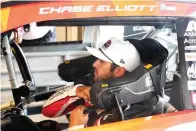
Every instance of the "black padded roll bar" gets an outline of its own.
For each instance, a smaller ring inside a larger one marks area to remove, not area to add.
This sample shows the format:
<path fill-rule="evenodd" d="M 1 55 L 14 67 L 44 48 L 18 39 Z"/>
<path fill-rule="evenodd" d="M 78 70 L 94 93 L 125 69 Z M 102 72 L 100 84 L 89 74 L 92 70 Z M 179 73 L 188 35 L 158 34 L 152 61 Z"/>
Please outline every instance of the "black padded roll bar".
<path fill-rule="evenodd" d="M 36 89 L 35 83 L 29 67 L 28 63 L 24 54 L 22 50 L 19 45 L 14 42 L 13 41 L 10 45 L 12 49 L 12 51 L 15 57 L 19 67 L 20 71 L 22 75 L 22 77 L 25 83 L 25 85 L 29 87 L 30 92 L 34 92 Z"/>

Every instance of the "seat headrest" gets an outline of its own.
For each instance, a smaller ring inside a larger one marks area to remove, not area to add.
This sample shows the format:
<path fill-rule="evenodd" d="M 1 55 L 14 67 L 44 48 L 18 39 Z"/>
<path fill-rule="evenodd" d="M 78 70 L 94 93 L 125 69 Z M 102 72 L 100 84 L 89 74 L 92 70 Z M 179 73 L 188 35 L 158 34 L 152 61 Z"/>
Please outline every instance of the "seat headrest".
<path fill-rule="evenodd" d="M 157 41 L 153 39 L 147 38 L 146 39 L 138 40 L 133 39 L 127 40 L 135 46 L 138 51 L 140 55 L 141 61 L 145 64 L 150 64 L 155 67 L 156 66 L 162 63 L 168 56 L 168 50 Z"/>

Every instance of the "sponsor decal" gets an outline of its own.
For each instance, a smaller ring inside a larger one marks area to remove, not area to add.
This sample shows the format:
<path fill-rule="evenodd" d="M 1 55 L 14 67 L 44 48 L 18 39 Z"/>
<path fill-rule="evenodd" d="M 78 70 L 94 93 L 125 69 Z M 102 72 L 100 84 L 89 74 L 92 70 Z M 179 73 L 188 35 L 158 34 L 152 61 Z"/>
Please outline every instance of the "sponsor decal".
<path fill-rule="evenodd" d="M 185 32 L 185 35 L 183 36 L 190 36 L 191 37 L 196 36 L 196 32 Z"/>
<path fill-rule="evenodd" d="M 68 12 L 91 12 L 95 10 L 97 12 L 104 12 L 121 11 L 142 11 L 146 10 L 150 11 L 154 11 L 158 6 L 154 5 L 127 5 L 119 6 L 121 5 L 116 5 L 113 7 L 112 7 L 109 5 L 99 5 L 95 7 L 95 6 L 90 5 L 88 6 L 68 6 L 52 7 L 44 7 L 39 9 L 39 14 L 43 14 L 41 15 L 48 14 L 55 14 L 53 13 L 61 14 L 66 12 L 70 13 Z"/>
<path fill-rule="evenodd" d="M 185 53 L 185 60 L 188 61 L 196 61 L 196 53 Z"/>
<path fill-rule="evenodd" d="M 193 50 L 196 50 L 196 46 L 185 46 L 185 50 L 191 50 L 189 51 Z"/>
<path fill-rule="evenodd" d="M 188 24 L 186 31 L 186 32 L 189 31 L 187 32 L 196 31 L 196 22 L 194 21 L 190 21 Z"/>
<path fill-rule="evenodd" d="M 188 83 L 188 90 L 196 90 L 196 80 L 192 80 L 194 81 L 190 81 L 186 82 Z"/>
<path fill-rule="evenodd" d="M 184 35 L 185 36 L 193 37 L 196 36 L 196 22 L 194 21 L 190 21 L 187 26 L 186 31 Z"/>
<path fill-rule="evenodd" d="M 103 45 L 103 49 L 107 49 L 111 44 L 112 43 L 111 40 L 109 40 Z"/>
<path fill-rule="evenodd" d="M 103 88 L 108 87 L 108 84 L 102 84 L 101 87 Z"/>
<path fill-rule="evenodd" d="M 147 77 L 146 78 L 146 86 L 148 87 L 152 87 L 153 85 L 153 84 L 152 80 L 150 76 L 149 76 Z"/>
<path fill-rule="evenodd" d="M 196 104 L 196 93 L 192 93 L 192 98 L 193 104 Z"/>
<path fill-rule="evenodd" d="M 185 38 L 184 43 L 195 44 L 196 44 L 196 39 L 191 39 Z"/>
<path fill-rule="evenodd" d="M 189 79 L 196 79 L 196 63 L 192 64 L 190 64 L 192 65 L 188 67 L 187 71 L 187 75 Z"/>
<path fill-rule="evenodd" d="M 122 58 L 120 61 L 121 64 L 125 64 L 124 60 Z"/>
<path fill-rule="evenodd" d="M 180 43 L 184 43 L 185 48 L 184 52 L 182 49 L 181 52 L 181 53 L 185 53 L 186 66 L 187 72 L 187 89 L 188 89 L 190 94 L 192 98 L 193 103 L 192 103 L 193 105 L 196 104 L 196 68 L 196 51 L 195 53 L 196 47 L 196 19 L 192 18 L 180 18 L 179 21 L 176 21 L 177 28 L 178 42 Z M 186 76 L 182 76 L 183 80 Z"/>
<path fill-rule="evenodd" d="M 160 10 L 165 11 L 176 11 L 176 6 L 173 4 L 161 4 L 160 6 Z"/>

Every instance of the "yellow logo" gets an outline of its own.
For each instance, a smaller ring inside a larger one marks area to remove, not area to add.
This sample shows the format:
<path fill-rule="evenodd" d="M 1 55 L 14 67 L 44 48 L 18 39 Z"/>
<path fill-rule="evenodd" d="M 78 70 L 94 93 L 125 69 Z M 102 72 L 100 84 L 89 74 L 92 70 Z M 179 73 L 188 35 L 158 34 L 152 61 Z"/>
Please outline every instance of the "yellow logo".
<path fill-rule="evenodd" d="M 102 84 L 101 87 L 103 88 L 108 87 L 108 84 Z"/>
<path fill-rule="evenodd" d="M 71 61 L 67 60 L 66 59 L 65 64 L 70 64 L 70 62 Z"/>
<path fill-rule="evenodd" d="M 149 69 L 153 66 L 150 64 L 148 64 L 144 66 L 146 69 Z"/>

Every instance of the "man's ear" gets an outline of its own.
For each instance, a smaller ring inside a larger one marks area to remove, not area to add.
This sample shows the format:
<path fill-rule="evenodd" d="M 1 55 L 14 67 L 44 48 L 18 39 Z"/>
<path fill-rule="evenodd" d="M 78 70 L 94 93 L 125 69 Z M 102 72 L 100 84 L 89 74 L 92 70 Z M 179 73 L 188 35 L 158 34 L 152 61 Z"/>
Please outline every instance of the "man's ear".
<path fill-rule="evenodd" d="M 117 67 L 116 69 L 115 67 L 114 74 L 115 77 L 120 77 L 124 76 L 124 75 L 126 71 L 127 70 L 123 67 Z"/>

